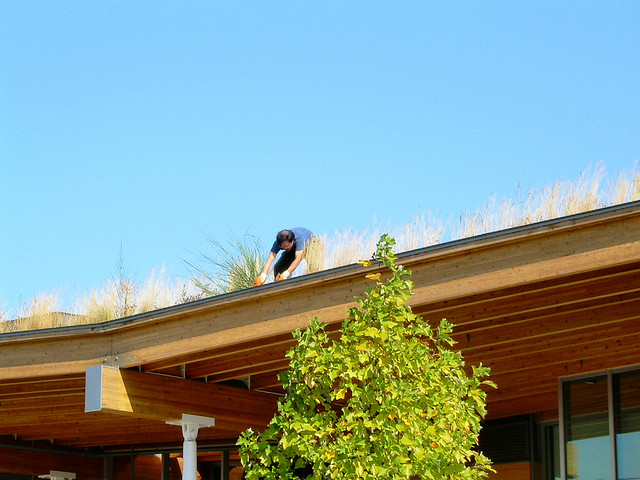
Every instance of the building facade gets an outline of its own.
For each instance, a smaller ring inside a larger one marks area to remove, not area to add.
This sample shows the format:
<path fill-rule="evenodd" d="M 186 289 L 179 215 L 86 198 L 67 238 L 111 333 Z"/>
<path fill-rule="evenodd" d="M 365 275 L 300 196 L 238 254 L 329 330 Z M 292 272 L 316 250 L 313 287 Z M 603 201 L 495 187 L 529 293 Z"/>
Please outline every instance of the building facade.
<path fill-rule="evenodd" d="M 55 472 L 70 472 L 78 479 L 180 478 L 192 469 L 199 478 L 240 478 L 235 441 L 244 428 L 262 429 L 274 413 L 278 397 L 283 394 L 276 375 L 288 367 L 285 352 L 293 346 L 292 331 L 306 326 L 309 318 L 318 317 L 336 330 L 367 285 L 365 275 L 382 267 L 353 265 L 101 324 L 0 335 L 0 476 L 55 476 Z M 495 480 L 640 479 L 640 249 L 640 202 L 636 202 L 399 254 L 399 261 L 413 272 L 414 294 L 410 301 L 413 311 L 434 323 L 445 317 L 455 325 L 454 338 L 469 365 L 487 364 L 498 389 L 488 391 L 488 412 L 479 446 L 495 462 Z"/>

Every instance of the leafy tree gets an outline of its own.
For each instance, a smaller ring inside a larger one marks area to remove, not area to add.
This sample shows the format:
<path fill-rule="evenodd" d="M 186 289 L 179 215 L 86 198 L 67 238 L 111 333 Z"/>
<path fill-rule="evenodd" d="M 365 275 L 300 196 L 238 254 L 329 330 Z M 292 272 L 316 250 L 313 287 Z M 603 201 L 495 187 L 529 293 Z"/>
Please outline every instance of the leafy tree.
<path fill-rule="evenodd" d="M 396 241 L 387 235 L 382 235 L 374 257 L 390 270 L 391 276 L 385 282 L 380 279 L 381 273 L 370 274 L 366 277 L 376 281 L 375 287 L 368 288 L 358 307 L 351 309 L 340 330 L 338 339 L 331 341 L 325 324 L 314 318 L 307 329 L 295 331 L 297 346 L 289 350 L 290 368 L 280 376 L 286 395 L 280 400 L 277 413 L 264 433 L 244 432 L 238 442 L 247 480 L 313 479 L 478 479 L 486 476 L 491 469 L 489 459 L 475 450 L 482 419 L 486 413 L 484 385 L 493 385 L 489 380 L 481 380 L 489 374 L 489 368 L 474 365 L 467 373 L 462 355 L 449 349 L 455 343 L 450 336 L 453 326 L 444 319 L 435 330 L 406 304 L 413 287 L 409 271 L 398 265 L 392 247 Z"/>

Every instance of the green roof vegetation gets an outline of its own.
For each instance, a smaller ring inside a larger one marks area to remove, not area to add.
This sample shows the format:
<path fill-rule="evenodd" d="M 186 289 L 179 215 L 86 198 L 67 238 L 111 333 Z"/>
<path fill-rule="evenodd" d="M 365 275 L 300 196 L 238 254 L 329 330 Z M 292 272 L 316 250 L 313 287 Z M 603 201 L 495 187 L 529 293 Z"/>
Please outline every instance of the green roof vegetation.
<path fill-rule="evenodd" d="M 364 230 L 340 230 L 319 234 L 324 245 L 323 258 L 308 259 L 326 269 L 352 264 L 371 257 L 381 236 L 387 233 L 396 239 L 398 253 L 488 233 L 640 200 L 640 172 L 637 162 L 631 170 L 618 172 L 614 179 L 605 180 L 605 168 L 601 165 L 586 170 L 575 180 L 563 180 L 550 185 L 525 191 L 517 187 L 510 196 L 501 200 L 492 198 L 480 208 L 462 213 L 458 218 L 441 219 L 425 213 L 417 213 L 406 224 L 384 225 L 379 222 Z M 227 243 L 208 237 L 213 252 L 200 255 L 197 262 L 187 263 L 192 276 L 188 279 L 171 278 L 165 270 L 153 270 L 143 282 L 136 282 L 124 273 L 122 257 L 117 277 L 107 280 L 102 288 L 92 290 L 78 298 L 72 307 L 62 306 L 56 293 L 41 293 L 31 300 L 22 303 L 16 319 L 10 319 L 9 314 L 0 307 L 0 333 L 84 324 L 93 324 L 142 313 L 215 295 L 249 288 L 261 266 L 268 249 L 262 246 L 257 238 L 250 235 L 240 237 L 233 235 Z M 60 313 L 68 309 L 72 313 Z"/>

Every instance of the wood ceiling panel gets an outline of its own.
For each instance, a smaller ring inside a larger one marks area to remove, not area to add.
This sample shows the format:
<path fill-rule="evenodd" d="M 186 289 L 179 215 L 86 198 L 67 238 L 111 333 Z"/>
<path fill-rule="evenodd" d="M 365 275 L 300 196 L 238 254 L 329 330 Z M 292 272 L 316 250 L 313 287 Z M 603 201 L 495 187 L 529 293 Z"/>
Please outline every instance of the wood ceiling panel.
<path fill-rule="evenodd" d="M 46 412 L 35 411 L 16 413 L 13 412 L 5 417 L 4 413 L 0 419 L 0 435 L 13 435 L 18 433 L 22 427 L 38 424 L 46 424 L 52 426 L 56 424 L 66 424 L 70 422 L 86 423 L 95 422 L 99 423 L 102 419 L 84 411 L 84 403 L 83 405 L 73 408 L 57 408 L 53 407 Z"/>
<path fill-rule="evenodd" d="M 499 359 L 505 356 L 515 356 L 524 351 L 528 354 L 536 352 L 542 352 L 603 338 L 603 333 L 624 337 L 637 331 L 640 320 L 640 301 L 634 301 L 615 306 L 581 312 L 575 315 L 540 319 L 534 318 L 528 322 L 515 325 L 507 324 L 502 328 L 494 328 L 485 332 L 478 332 L 467 335 L 463 332 L 453 336 L 458 339 L 458 347 L 464 350 L 466 356 L 471 358 L 479 352 L 488 352 L 493 359 Z M 520 336 L 514 334 L 512 330 L 519 330 Z M 603 318 L 612 319 L 602 322 Z"/>
<path fill-rule="evenodd" d="M 161 361 L 157 362 L 148 362 L 141 366 L 142 371 L 149 372 L 154 372 L 169 368 L 183 365 L 210 361 L 210 363 L 215 363 L 216 361 L 230 357 L 242 356 L 244 354 L 249 354 L 256 350 L 260 351 L 264 348 L 269 348 L 280 345 L 289 345 L 293 342 L 291 333 L 281 335 L 277 335 L 273 337 L 264 338 L 254 341 L 231 345 L 225 347 L 205 350 L 195 355 L 186 355 L 171 357 L 169 356 Z"/>
<path fill-rule="evenodd" d="M 180 439 L 182 435 L 180 427 L 168 425 L 162 422 L 143 419 L 124 419 L 113 416 L 109 417 L 94 415 L 92 422 L 84 421 L 57 423 L 46 425 L 34 425 L 21 427 L 18 437 L 24 440 L 34 440 L 46 438 L 55 438 L 57 443 L 67 443 L 71 441 L 76 441 L 78 437 L 89 438 L 87 437 L 119 438 L 128 437 L 132 439 L 139 438 L 145 435 L 152 439 L 159 434 L 171 434 L 174 439 Z"/>
<path fill-rule="evenodd" d="M 542 331 L 569 332 L 574 329 L 581 328 L 600 322 L 606 324 L 608 319 L 615 319 L 619 316 L 628 317 L 634 316 L 634 310 L 637 306 L 640 294 L 636 293 L 627 293 L 617 296 L 610 296 L 605 299 L 591 300 L 563 305 L 558 305 L 548 308 L 542 308 L 527 314 L 509 315 L 487 322 L 482 329 L 472 328 L 468 330 L 467 325 L 461 324 L 462 328 L 473 338 L 486 338 L 499 330 L 510 329 L 504 336 L 528 335 L 527 331 L 532 332 Z"/>
<path fill-rule="evenodd" d="M 492 374 L 489 378 L 498 385 L 498 397 L 508 397 L 517 396 L 517 392 L 526 392 L 528 388 L 532 393 L 542 385 L 547 385 L 542 388 L 557 388 L 558 378 L 594 371 L 617 368 L 627 365 L 640 365 L 640 353 L 636 345 L 631 344 L 617 345 L 614 339 L 607 344 L 591 345 L 584 349 L 585 357 L 577 359 L 553 361 L 549 360 L 532 365 L 530 369 L 517 371 L 510 368 L 508 359 L 493 365 Z"/>
<path fill-rule="evenodd" d="M 36 419 L 63 418 L 65 416 L 84 413 L 84 395 L 78 399 L 73 399 L 68 401 L 63 404 L 48 402 L 43 404 L 39 403 L 26 406 L 11 406 L 11 408 L 4 408 L 0 409 L 0 429 L 7 425 L 16 425 L 19 418 L 30 419 Z"/>
<path fill-rule="evenodd" d="M 591 278 L 588 283 L 581 283 L 557 284 L 550 288 L 541 288 L 535 285 L 520 286 L 517 293 L 501 291 L 493 291 L 490 298 L 474 298 L 460 299 L 459 303 L 444 308 L 440 305 L 425 304 L 414 307 L 414 312 L 426 318 L 447 318 L 455 323 L 466 324 L 470 328 L 475 327 L 479 329 L 487 327 L 490 320 L 527 314 L 543 309 L 558 308 L 571 305 L 576 302 L 594 302 L 599 304 L 617 301 L 609 298 L 625 294 L 631 295 L 640 293 L 640 272 L 634 271 L 627 274 L 620 274 L 615 277 Z M 475 322 L 481 323 L 475 326 Z"/>
<path fill-rule="evenodd" d="M 287 369 L 289 365 L 287 364 L 278 370 L 250 376 L 250 380 L 251 388 L 259 390 L 278 391 L 278 392 L 282 391 L 281 383 L 277 377 L 281 373 Z"/>
<path fill-rule="evenodd" d="M 558 396 L 555 390 L 533 395 L 531 394 L 522 397 L 514 398 L 508 398 L 504 400 L 497 399 L 491 396 L 487 416 L 487 420 L 497 419 L 529 414 L 535 411 L 540 420 L 552 420 L 557 419 Z"/>
<path fill-rule="evenodd" d="M 537 351 L 540 355 L 546 351 L 561 348 L 563 344 L 557 345 L 560 333 L 576 330 L 574 334 L 567 337 L 567 343 L 579 343 L 601 334 L 603 324 L 614 333 L 624 335 L 624 330 L 615 330 L 615 323 L 628 320 L 635 321 L 640 310 L 640 300 L 635 293 L 627 293 L 620 295 L 564 305 L 554 302 L 553 308 L 539 309 L 526 316 L 515 317 L 510 315 L 495 319 L 493 325 L 480 330 L 474 329 L 467 332 L 467 324 L 463 324 L 454 330 L 454 337 L 471 362 L 475 347 L 485 350 L 490 347 L 491 356 L 498 358 L 502 356 L 508 357 L 518 354 L 516 341 L 524 342 L 520 348 L 524 350 L 530 355 Z M 237 358 L 227 355 L 221 364 L 193 362 L 186 366 L 186 371 L 206 376 L 209 381 L 216 382 L 251 375 L 253 388 L 273 386 L 274 372 L 287 368 L 289 362 L 284 358 L 285 346 L 289 347 L 291 343 L 278 343 L 274 346 L 263 346 L 252 355 Z M 602 318 L 616 318 L 616 322 L 604 323 Z M 271 378 L 266 383 L 260 382 L 260 375 Z M 544 341 L 548 342 L 544 348 L 534 345 L 545 345 Z M 627 328 L 633 329 L 633 324 L 628 324 Z M 279 362 L 270 360 L 274 358 L 280 358 Z M 609 304 L 597 305 L 604 301 Z"/>
<path fill-rule="evenodd" d="M 20 396 L 45 395 L 52 392 L 58 392 L 84 388 L 85 374 L 47 378 L 41 378 L 14 380 L 8 380 L 0 381 L 0 400 L 16 396 Z"/>
<path fill-rule="evenodd" d="M 257 388 L 251 383 L 251 379 L 254 376 L 286 369 L 289 365 L 289 361 L 284 356 L 284 352 L 282 352 L 282 358 L 268 363 L 262 363 L 232 370 L 219 374 L 214 372 L 210 372 L 206 374 L 208 381 L 216 383 L 238 378 L 250 377 L 249 383 L 250 383 L 252 389 Z"/>
<path fill-rule="evenodd" d="M 483 302 L 491 302 L 501 298 L 514 297 L 524 294 L 526 295 L 552 291 L 561 291 L 565 288 L 579 291 L 584 285 L 588 285 L 593 282 L 599 282 L 607 278 L 616 278 L 620 281 L 613 284 L 613 292 L 619 292 L 621 286 L 637 289 L 638 284 L 635 280 L 640 270 L 640 261 L 630 261 L 629 263 L 601 269 L 584 271 L 580 273 L 556 277 L 539 281 L 520 282 L 515 285 L 507 285 L 497 289 L 489 290 L 471 295 L 457 296 L 452 291 L 452 296 L 444 300 L 432 302 L 421 302 L 414 306 L 416 314 L 425 308 L 435 313 L 442 311 L 453 310 L 457 311 L 471 305 L 481 306 Z"/>
<path fill-rule="evenodd" d="M 162 426 L 149 424 L 149 425 L 140 424 L 136 429 L 124 428 L 119 432 L 104 435 L 100 432 L 90 432 L 84 433 L 74 438 L 63 438 L 55 444 L 78 448 L 95 447 L 101 446 L 106 448 L 122 446 L 126 448 L 134 445 L 138 448 L 154 449 L 166 446 L 178 446 L 183 444 L 183 437 L 180 427 L 175 426 L 171 429 Z M 199 430 L 197 439 L 199 446 L 205 443 L 234 444 L 240 432 L 236 430 L 228 431 L 212 427 Z"/>
<path fill-rule="evenodd" d="M 213 360 L 193 362 L 187 363 L 185 371 L 187 378 L 199 378 L 218 375 L 245 369 L 259 369 L 266 365 L 281 362 L 285 357 L 285 353 L 295 345 L 295 339 L 291 338 L 286 342 L 279 342 L 275 344 L 270 344 L 250 350 L 243 351 L 237 354 L 226 355 Z M 235 376 L 242 376 L 242 374 L 236 374 Z"/>
<path fill-rule="evenodd" d="M 147 444 L 155 444 L 166 443 L 181 444 L 183 440 L 181 427 L 174 425 L 169 425 L 160 421 L 136 418 L 125 418 L 113 415 L 94 413 L 63 416 L 56 419 L 41 418 L 37 420 L 33 419 L 30 423 L 21 423 L 8 427 L 0 427 L 0 435 L 9 435 L 21 441 L 28 441 L 54 439 L 56 445 L 85 446 Z M 198 439 L 235 439 L 242 430 L 222 428 L 218 426 L 210 429 L 201 429 Z M 264 428 L 264 424 L 260 423 L 253 426 L 255 428 Z"/>

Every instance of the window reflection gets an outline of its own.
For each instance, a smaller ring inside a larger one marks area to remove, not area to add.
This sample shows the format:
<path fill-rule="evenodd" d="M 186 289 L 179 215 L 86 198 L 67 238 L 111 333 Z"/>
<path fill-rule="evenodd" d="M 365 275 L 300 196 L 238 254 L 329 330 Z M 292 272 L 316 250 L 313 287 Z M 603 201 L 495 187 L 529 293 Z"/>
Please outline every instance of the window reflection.
<path fill-rule="evenodd" d="M 633 480 L 640 479 L 640 371 L 619 374 L 614 376 L 614 391 L 615 421 L 618 480 Z"/>
<path fill-rule="evenodd" d="M 611 465 L 608 406 L 608 384 L 606 376 L 599 376 L 588 379 L 565 383 L 564 397 L 565 401 L 565 420 L 566 458 L 567 478 L 583 480 L 602 480 L 611 478 Z"/>

